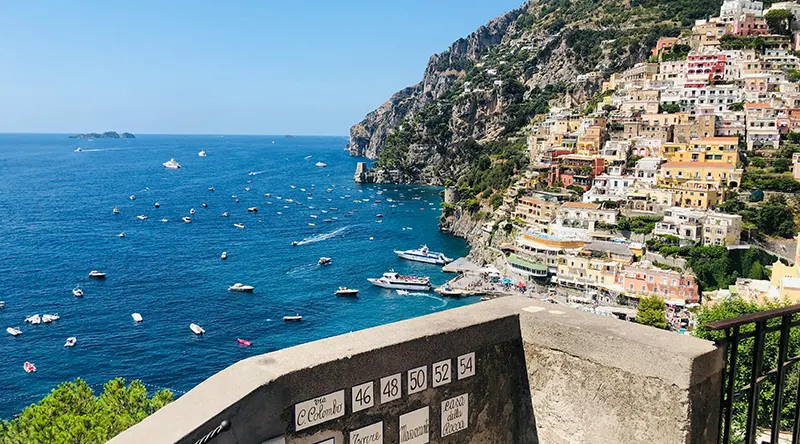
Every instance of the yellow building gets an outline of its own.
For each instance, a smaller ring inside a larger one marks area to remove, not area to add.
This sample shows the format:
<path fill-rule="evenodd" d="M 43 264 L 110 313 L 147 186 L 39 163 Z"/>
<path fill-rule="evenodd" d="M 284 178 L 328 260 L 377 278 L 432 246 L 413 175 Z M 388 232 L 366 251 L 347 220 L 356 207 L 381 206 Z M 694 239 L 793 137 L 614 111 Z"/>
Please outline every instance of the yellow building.
<path fill-rule="evenodd" d="M 660 186 L 673 188 L 677 187 L 681 188 L 688 182 L 711 182 L 720 185 L 727 185 L 738 186 L 743 172 L 739 167 L 738 137 L 711 137 L 693 140 L 686 144 L 667 144 L 662 147 L 662 155 L 669 160 L 661 166 L 657 183 Z M 705 185 L 699 188 L 709 189 Z"/>
<path fill-rule="evenodd" d="M 724 195 L 717 182 L 712 181 L 690 180 L 685 182 L 679 183 L 662 184 L 661 187 L 672 193 L 675 206 L 679 206 L 685 208 L 693 208 L 707 210 L 717 205 L 723 201 Z"/>
<path fill-rule="evenodd" d="M 795 254 L 795 265 L 791 266 L 784 265 L 779 259 L 772 265 L 770 281 L 771 285 L 777 288 L 781 299 L 787 302 L 794 304 L 800 303 L 800 236 L 798 239 L 797 248 Z"/>
<path fill-rule="evenodd" d="M 586 288 L 587 286 L 591 288 L 608 288 L 616 283 L 621 264 L 607 258 L 599 258 L 580 255 L 565 255 L 559 257 L 556 276 L 557 282 L 561 285 L 571 287 Z"/>
<path fill-rule="evenodd" d="M 577 154 L 590 156 L 599 154 L 600 149 L 603 144 L 605 136 L 605 128 L 599 125 L 590 125 L 587 129 L 585 134 L 578 136 L 576 144 Z"/>

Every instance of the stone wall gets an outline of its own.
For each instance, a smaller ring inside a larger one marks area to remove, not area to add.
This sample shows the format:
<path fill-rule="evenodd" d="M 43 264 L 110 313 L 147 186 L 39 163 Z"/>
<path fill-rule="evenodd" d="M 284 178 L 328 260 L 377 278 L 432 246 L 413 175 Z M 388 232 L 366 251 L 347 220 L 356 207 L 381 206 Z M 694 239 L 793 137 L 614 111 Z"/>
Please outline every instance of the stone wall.
<path fill-rule="evenodd" d="M 215 375 L 157 413 L 112 440 L 111 444 L 148 443 L 272 444 L 483 443 L 507 444 L 626 443 L 702 444 L 715 442 L 722 358 L 721 351 L 706 341 L 522 298 L 504 298 L 319 341 L 244 360 Z"/>

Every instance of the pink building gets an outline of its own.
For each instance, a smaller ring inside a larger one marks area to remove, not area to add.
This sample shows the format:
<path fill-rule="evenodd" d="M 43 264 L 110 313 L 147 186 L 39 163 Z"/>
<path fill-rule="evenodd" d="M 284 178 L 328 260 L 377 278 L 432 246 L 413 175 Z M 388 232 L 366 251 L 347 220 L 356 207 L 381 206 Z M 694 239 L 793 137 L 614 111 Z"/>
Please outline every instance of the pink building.
<path fill-rule="evenodd" d="M 735 21 L 733 27 L 733 34 L 739 36 L 764 35 L 769 33 L 767 22 L 764 18 L 757 17 L 753 14 L 745 14 Z"/>
<path fill-rule="evenodd" d="M 699 293 L 694 274 L 688 273 L 681 273 L 676 271 L 660 269 L 644 261 L 638 265 L 625 267 L 620 276 L 624 292 L 632 295 L 647 296 L 656 295 L 666 300 L 677 299 L 690 303 L 699 303 Z"/>
<path fill-rule="evenodd" d="M 690 54 L 687 58 L 687 81 L 690 83 L 698 81 L 706 82 L 711 81 L 719 81 L 724 80 L 725 72 L 725 68 L 727 57 L 725 54 Z"/>

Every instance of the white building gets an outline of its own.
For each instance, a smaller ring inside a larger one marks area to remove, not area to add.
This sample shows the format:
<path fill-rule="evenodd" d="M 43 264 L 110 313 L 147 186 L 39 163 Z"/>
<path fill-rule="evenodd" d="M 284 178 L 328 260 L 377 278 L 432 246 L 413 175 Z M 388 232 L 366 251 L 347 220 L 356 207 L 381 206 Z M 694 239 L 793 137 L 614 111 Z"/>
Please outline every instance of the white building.
<path fill-rule="evenodd" d="M 635 176 L 622 174 L 622 167 L 609 167 L 606 173 L 596 176 L 593 180 L 592 188 L 583 195 L 583 202 L 616 201 L 625 200 L 629 190 L 633 187 L 636 181 Z"/>
<path fill-rule="evenodd" d="M 727 23 L 731 23 L 738 19 L 745 14 L 753 14 L 757 17 L 763 17 L 763 2 L 759 1 L 745 0 L 725 0 L 722 5 L 720 11 L 720 17 L 723 22 Z"/>
<path fill-rule="evenodd" d="M 700 110 L 705 110 L 705 114 L 710 113 L 726 111 L 731 104 L 744 101 L 744 93 L 738 85 L 732 84 L 717 84 L 694 88 L 677 87 L 667 89 L 662 91 L 660 99 L 662 105 L 669 104 L 675 104 L 680 106 L 682 112 L 690 113 L 690 115 L 701 114 Z"/>

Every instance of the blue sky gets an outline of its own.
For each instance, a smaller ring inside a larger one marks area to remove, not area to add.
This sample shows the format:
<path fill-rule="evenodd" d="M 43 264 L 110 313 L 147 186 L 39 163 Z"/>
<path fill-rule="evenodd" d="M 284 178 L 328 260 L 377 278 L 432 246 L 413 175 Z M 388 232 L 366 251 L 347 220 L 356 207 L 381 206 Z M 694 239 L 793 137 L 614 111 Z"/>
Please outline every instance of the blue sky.
<path fill-rule="evenodd" d="M 79 132 L 113 130 L 140 133 L 193 134 L 296 134 L 347 135 L 350 126 L 390 97 L 395 91 L 419 81 L 428 58 L 496 16 L 521 5 L 522 0 L 419 0 L 387 1 L 374 0 L 238 1 L 77 1 L 3 2 L 0 6 L 0 132 Z"/>

